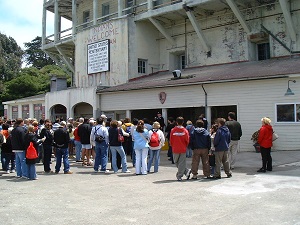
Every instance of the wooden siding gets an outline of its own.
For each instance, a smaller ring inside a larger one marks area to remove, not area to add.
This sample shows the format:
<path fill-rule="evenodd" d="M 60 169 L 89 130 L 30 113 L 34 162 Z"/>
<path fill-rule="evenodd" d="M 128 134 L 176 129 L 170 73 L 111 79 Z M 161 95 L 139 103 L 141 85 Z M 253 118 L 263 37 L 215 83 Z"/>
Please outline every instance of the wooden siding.
<path fill-rule="evenodd" d="M 237 120 L 241 123 L 243 131 L 240 146 L 242 151 L 255 151 L 251 139 L 252 133 L 261 128 L 261 118 L 266 116 L 271 118 L 273 127 L 276 132 L 279 136 L 278 140 L 274 142 L 273 150 L 300 150 L 300 139 L 296 137 L 299 133 L 300 123 L 276 123 L 275 112 L 275 105 L 278 103 L 296 103 L 300 101 L 297 95 L 291 96 L 284 96 L 287 88 L 287 83 L 288 79 L 275 79 L 251 81 L 205 84 L 204 87 L 208 95 L 208 106 L 218 106 L 237 105 L 237 112 L 238 116 Z M 192 85 L 194 86 L 171 87 L 163 89 L 149 89 L 126 92 L 103 94 L 101 96 L 101 111 L 127 110 L 147 109 L 156 108 L 199 107 L 205 105 L 205 96 L 203 91 L 201 85 Z M 160 103 L 158 95 L 161 91 L 167 93 L 167 98 L 164 104 Z M 292 90 L 297 91 L 297 87 L 295 84 Z M 300 83 L 300 79 L 298 77 L 296 85 Z"/>

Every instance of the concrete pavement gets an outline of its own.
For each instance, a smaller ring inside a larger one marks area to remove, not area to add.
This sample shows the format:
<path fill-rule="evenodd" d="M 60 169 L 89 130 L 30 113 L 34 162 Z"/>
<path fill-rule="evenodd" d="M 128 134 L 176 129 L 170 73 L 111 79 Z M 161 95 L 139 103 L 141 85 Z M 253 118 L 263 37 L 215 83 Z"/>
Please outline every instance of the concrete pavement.
<path fill-rule="evenodd" d="M 42 173 L 43 168 L 42 164 L 37 164 L 37 168 L 39 180 L 31 181 L 14 178 L 15 174 L 1 174 L 0 179 L 0 187 L 1 191 L 0 200 L 0 225 L 21 224 L 116 224 L 215 224 L 221 225 L 240 224 L 270 224 L 275 225 L 288 224 L 300 224 L 300 151 L 282 151 L 272 152 L 274 171 L 265 173 L 257 173 L 256 171 L 261 165 L 261 158 L 259 153 L 251 152 L 242 152 L 237 155 L 237 162 L 232 178 L 227 178 L 223 170 L 221 180 L 211 180 L 201 179 L 178 182 L 175 176 L 177 169 L 167 159 L 165 150 L 161 154 L 161 164 L 158 173 L 151 173 L 145 176 L 136 176 L 130 162 L 128 164 L 132 173 L 126 174 L 120 173 L 116 174 L 110 173 L 106 174 L 94 173 L 92 167 L 83 167 L 78 163 L 71 161 L 71 169 L 75 174 L 67 175 L 61 173 L 57 175 L 46 175 Z M 55 162 L 50 166 L 54 171 Z M 188 159 L 189 167 L 192 159 Z"/>

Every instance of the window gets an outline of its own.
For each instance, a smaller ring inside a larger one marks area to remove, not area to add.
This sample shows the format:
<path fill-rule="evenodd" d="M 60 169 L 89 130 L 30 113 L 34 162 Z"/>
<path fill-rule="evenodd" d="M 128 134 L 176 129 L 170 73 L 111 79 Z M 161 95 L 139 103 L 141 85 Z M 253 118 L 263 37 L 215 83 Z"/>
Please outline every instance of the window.
<path fill-rule="evenodd" d="M 277 122 L 300 122 L 300 104 L 296 104 L 292 103 L 290 104 L 277 104 L 276 107 Z"/>
<path fill-rule="evenodd" d="M 83 21 L 84 25 L 83 26 L 84 28 L 87 27 L 88 24 L 86 23 L 90 21 L 90 11 L 84 11 L 83 14 Z"/>
<path fill-rule="evenodd" d="M 186 62 L 185 57 L 185 55 L 180 55 L 179 60 L 180 58 L 180 69 L 185 69 Z"/>
<path fill-rule="evenodd" d="M 257 52 L 258 60 L 263 60 L 270 59 L 270 47 L 269 43 L 260 43 L 262 44 L 257 44 Z"/>
<path fill-rule="evenodd" d="M 103 17 L 102 19 L 102 21 L 107 21 L 109 18 L 110 17 L 105 15 L 110 15 L 109 14 L 109 4 L 102 4 L 102 18 Z M 107 17 L 105 17 L 104 16 L 106 16 Z"/>
<path fill-rule="evenodd" d="M 140 73 L 145 74 L 146 72 L 146 70 L 147 60 L 142 59 L 138 59 L 138 73 Z"/>
<path fill-rule="evenodd" d="M 159 8 L 162 4 L 162 0 L 153 0 L 153 6 L 154 10 L 155 8 Z"/>
<path fill-rule="evenodd" d="M 133 0 L 126 0 L 126 8 L 132 7 L 133 5 Z M 132 13 L 132 8 L 131 8 L 127 10 L 126 13 L 128 14 Z"/>

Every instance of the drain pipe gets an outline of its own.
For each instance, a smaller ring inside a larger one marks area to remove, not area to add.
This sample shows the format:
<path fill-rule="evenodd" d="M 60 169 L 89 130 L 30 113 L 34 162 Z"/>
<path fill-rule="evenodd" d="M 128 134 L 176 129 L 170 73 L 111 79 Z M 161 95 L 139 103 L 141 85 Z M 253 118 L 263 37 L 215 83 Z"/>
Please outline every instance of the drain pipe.
<path fill-rule="evenodd" d="M 205 116 L 207 119 L 208 114 L 207 116 L 208 109 L 207 104 L 207 93 L 205 89 L 204 88 L 203 84 L 202 83 L 202 88 L 205 94 Z"/>

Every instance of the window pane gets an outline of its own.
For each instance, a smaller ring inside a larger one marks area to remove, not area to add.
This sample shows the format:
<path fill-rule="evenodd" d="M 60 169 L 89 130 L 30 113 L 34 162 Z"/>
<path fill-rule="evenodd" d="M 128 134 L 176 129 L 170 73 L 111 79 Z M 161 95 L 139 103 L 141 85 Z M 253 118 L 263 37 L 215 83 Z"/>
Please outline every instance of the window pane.
<path fill-rule="evenodd" d="M 270 47 L 269 43 L 262 43 L 264 44 L 259 44 L 257 45 L 258 55 L 258 60 L 263 60 L 270 59 Z"/>
<path fill-rule="evenodd" d="M 300 104 L 296 104 L 296 121 L 299 122 L 300 122 Z"/>
<path fill-rule="evenodd" d="M 289 104 L 285 105 L 277 105 L 277 122 L 295 122 L 294 108 L 294 104 Z"/>

